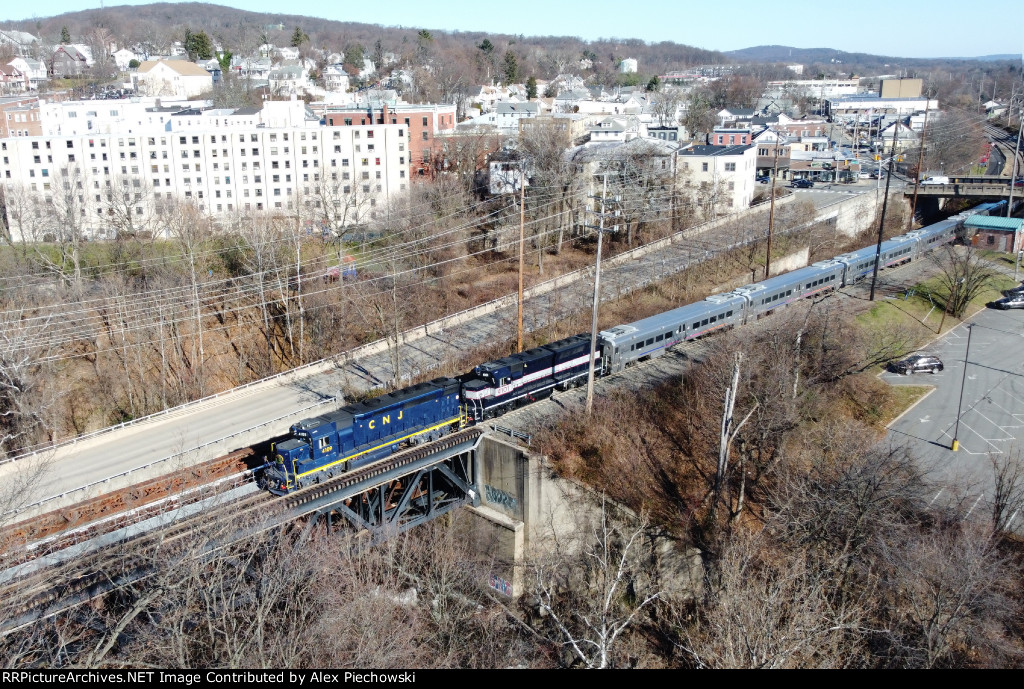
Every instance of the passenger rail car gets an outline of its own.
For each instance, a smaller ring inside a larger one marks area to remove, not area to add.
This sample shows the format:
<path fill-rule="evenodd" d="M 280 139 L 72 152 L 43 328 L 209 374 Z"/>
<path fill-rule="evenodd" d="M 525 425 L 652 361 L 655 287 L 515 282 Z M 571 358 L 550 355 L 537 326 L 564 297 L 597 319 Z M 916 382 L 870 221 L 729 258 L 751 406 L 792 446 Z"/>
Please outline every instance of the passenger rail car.
<path fill-rule="evenodd" d="M 772 277 L 766 280 L 736 289 L 735 293 L 744 297 L 746 301 L 745 319 L 759 316 L 803 298 L 827 290 L 833 290 L 842 284 L 845 265 L 837 260 L 829 260 L 815 263 L 807 267 Z"/>
<path fill-rule="evenodd" d="M 702 301 L 682 307 L 626 325 L 620 325 L 600 333 L 602 356 L 605 366 L 601 373 L 617 373 L 638 360 L 659 356 L 668 348 L 680 342 L 702 336 L 712 331 L 739 324 L 743 319 L 745 300 L 742 296 L 730 294 L 712 296 Z"/>
<path fill-rule="evenodd" d="M 293 424 L 289 438 L 275 445 L 274 460 L 261 477 L 268 490 L 281 494 L 328 478 L 348 469 L 392 454 L 400 445 L 431 441 L 451 431 L 551 395 L 555 389 L 567 389 L 584 382 L 587 378 L 591 337 L 587 332 L 480 365 L 458 378 L 440 378 Z M 597 339 L 594 361 L 596 377 L 616 373 L 637 361 L 662 355 L 670 346 L 751 321 L 798 300 L 851 285 L 873 272 L 877 247 L 871 246 L 661 313 L 602 331 Z M 880 268 L 917 260 L 936 247 L 952 241 L 968 212 L 891 239 L 882 243 Z"/>

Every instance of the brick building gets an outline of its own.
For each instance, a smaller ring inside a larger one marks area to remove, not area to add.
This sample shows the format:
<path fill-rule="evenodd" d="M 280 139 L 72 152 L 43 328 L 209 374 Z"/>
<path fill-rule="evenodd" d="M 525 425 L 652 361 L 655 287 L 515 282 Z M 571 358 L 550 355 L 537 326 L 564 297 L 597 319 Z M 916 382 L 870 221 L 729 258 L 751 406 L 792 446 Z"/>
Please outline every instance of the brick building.
<path fill-rule="evenodd" d="M 434 161 L 442 156 L 444 141 L 438 138 L 441 134 L 455 131 L 456 111 L 455 105 L 384 103 L 340 105 L 326 105 L 323 117 L 327 126 L 362 126 L 374 124 L 401 124 L 408 127 L 409 157 L 408 162 L 410 176 L 414 178 L 430 176 L 435 168 Z"/>

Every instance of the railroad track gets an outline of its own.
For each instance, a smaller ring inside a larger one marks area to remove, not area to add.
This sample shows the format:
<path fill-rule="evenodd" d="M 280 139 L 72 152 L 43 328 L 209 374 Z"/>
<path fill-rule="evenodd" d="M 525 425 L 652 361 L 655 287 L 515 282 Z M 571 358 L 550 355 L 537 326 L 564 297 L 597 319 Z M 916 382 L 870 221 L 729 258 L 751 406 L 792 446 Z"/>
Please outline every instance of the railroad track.
<path fill-rule="evenodd" d="M 39 567 L 11 579 L 0 587 L 0 600 L 7 601 L 4 618 L 0 623 L 0 636 L 37 620 L 67 610 L 95 597 L 140 581 L 154 574 L 160 566 L 179 564 L 189 557 L 202 557 L 240 538 L 249 536 L 280 522 L 277 518 L 290 512 L 301 513 L 302 506 L 415 463 L 425 457 L 478 438 L 486 431 L 481 427 L 474 427 L 447 436 L 434 443 L 413 447 L 390 457 L 331 479 L 284 496 L 274 496 L 264 491 L 238 498 L 177 521 L 158 529 L 120 540 L 115 546 L 93 551 L 58 567 Z"/>
<path fill-rule="evenodd" d="M 251 481 L 252 477 L 244 462 L 253 454 L 252 448 L 244 448 L 207 462 L 112 493 L 103 495 L 0 528 L 0 549 L 4 566 L 12 566 L 65 548 L 76 543 L 123 528 L 176 508 L 211 497 L 211 491 L 227 490 Z"/>

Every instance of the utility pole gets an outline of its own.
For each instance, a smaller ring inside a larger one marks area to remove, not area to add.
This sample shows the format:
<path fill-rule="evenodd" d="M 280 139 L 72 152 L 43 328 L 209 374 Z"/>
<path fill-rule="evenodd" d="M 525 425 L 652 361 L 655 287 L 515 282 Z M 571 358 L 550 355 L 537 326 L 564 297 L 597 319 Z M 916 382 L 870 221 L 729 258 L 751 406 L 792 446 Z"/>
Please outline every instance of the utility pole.
<path fill-rule="evenodd" d="M 1018 164 L 1021 139 L 1021 132 L 1024 131 L 1024 119 L 1018 117 L 1018 134 L 1015 147 L 1010 184 L 1009 196 L 1007 206 L 1006 217 L 1009 218 L 1012 216 L 1013 196 L 1018 174 Z"/>
<path fill-rule="evenodd" d="M 907 231 L 912 230 L 918 194 L 919 184 L 921 176 L 925 147 L 929 109 L 928 108 L 928 103 L 930 99 L 930 92 L 926 96 L 926 107 L 921 140 L 918 164 L 917 169 L 917 174 L 915 178 L 914 193 L 907 225 Z"/>
<path fill-rule="evenodd" d="M 671 213 L 670 225 L 672 234 L 674 234 L 678 231 L 677 210 L 678 180 L 678 159 L 679 149 L 672 154 L 673 171 L 672 169 L 673 177 L 672 192 L 670 197 Z"/>
<path fill-rule="evenodd" d="M 518 296 L 518 328 L 517 351 L 521 352 L 523 349 L 523 323 L 524 279 L 524 261 L 525 207 L 525 165 L 521 165 L 520 172 L 520 229 L 519 252 L 519 273 Z"/>
<path fill-rule="evenodd" d="M 879 224 L 876 252 L 873 274 L 870 293 L 870 301 L 874 301 L 875 297 L 877 277 L 879 272 L 881 256 L 881 249 L 883 238 L 884 223 L 888 200 L 890 183 L 892 176 L 893 168 L 893 164 L 896 154 L 896 145 L 899 121 L 897 118 L 894 128 L 892 147 L 890 156 L 881 216 Z M 881 168 L 881 164 L 879 164 L 879 171 Z"/>
<path fill-rule="evenodd" d="M 585 412 L 589 419 L 592 410 L 594 382 L 594 367 L 596 348 L 600 291 L 600 269 L 602 245 L 602 238 L 605 231 L 604 223 L 607 198 L 607 171 L 604 175 L 602 195 L 600 199 L 601 203 L 601 211 L 598 215 L 599 219 L 599 226 L 589 226 L 598 231 L 598 238 L 595 269 L 594 289 L 590 351 L 588 366 L 587 390 Z M 610 231 L 617 231 L 618 227 L 616 224 Z M 614 214 L 618 216 L 618 210 Z"/>
<path fill-rule="evenodd" d="M 771 249 L 771 244 L 773 231 L 775 198 L 776 190 L 776 182 L 778 166 L 779 148 L 781 144 L 781 135 L 776 131 L 775 150 L 770 192 L 770 210 L 768 231 L 766 255 L 765 272 L 764 276 L 766 280 L 770 275 Z"/>

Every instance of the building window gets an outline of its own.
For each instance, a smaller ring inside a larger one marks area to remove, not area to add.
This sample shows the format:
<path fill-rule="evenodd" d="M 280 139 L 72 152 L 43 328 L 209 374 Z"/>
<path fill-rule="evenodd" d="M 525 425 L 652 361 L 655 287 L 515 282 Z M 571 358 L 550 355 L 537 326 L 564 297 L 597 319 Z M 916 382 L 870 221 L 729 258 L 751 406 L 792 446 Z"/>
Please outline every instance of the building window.
<path fill-rule="evenodd" d="M 734 172 L 736 169 L 736 163 L 725 163 L 725 171 L 730 172 Z"/>

